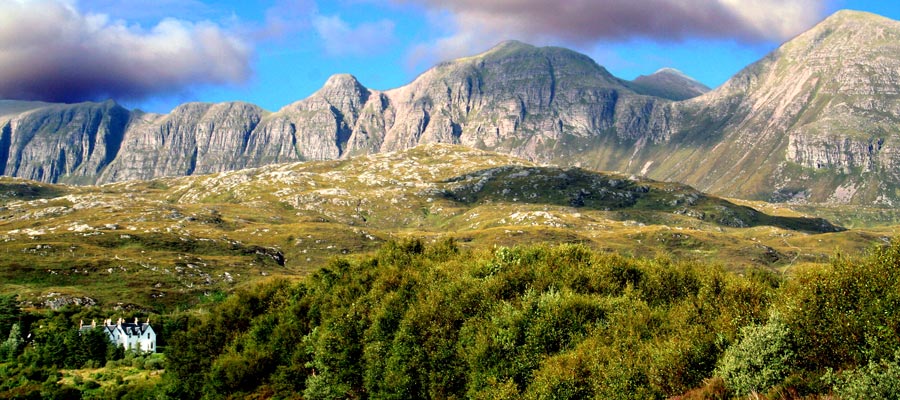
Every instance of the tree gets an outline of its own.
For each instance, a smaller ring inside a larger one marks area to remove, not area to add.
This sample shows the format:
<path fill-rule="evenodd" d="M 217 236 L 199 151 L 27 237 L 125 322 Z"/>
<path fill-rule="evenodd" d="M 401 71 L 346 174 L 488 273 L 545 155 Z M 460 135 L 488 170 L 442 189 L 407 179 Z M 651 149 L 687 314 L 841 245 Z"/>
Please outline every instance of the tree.
<path fill-rule="evenodd" d="M 102 328 L 96 326 L 96 328 L 86 331 L 81 332 L 81 344 L 86 351 L 88 360 L 90 361 L 94 361 L 100 366 L 106 362 L 108 354 L 111 354 L 110 347 L 114 347 L 107 334 L 103 332 Z"/>
<path fill-rule="evenodd" d="M 0 345 L 0 361 L 5 360 L 12 360 L 22 348 L 24 344 L 24 340 L 22 339 L 19 324 L 13 324 L 10 330 L 8 339 Z"/>
<path fill-rule="evenodd" d="M 21 310 L 18 303 L 17 295 L 13 294 L 14 295 L 0 295 L 0 337 L 7 337 L 12 326 L 20 321 L 21 314 Z"/>

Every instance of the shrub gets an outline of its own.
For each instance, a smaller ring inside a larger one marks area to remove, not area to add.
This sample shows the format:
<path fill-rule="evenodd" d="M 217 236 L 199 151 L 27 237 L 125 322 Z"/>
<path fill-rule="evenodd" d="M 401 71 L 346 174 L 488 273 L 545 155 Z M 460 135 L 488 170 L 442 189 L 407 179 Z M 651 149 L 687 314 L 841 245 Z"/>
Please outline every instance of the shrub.
<path fill-rule="evenodd" d="M 159 357 L 152 357 L 148 359 L 144 364 L 144 368 L 148 370 L 160 370 L 164 368 L 164 360 Z"/>
<path fill-rule="evenodd" d="M 776 318 L 771 319 L 766 325 L 753 325 L 742 328 L 740 341 L 727 349 L 719 361 L 716 371 L 717 375 L 722 377 L 729 389 L 739 395 L 763 391 L 781 382 L 790 372 L 794 356 L 788 327 Z"/>
<path fill-rule="evenodd" d="M 874 248 L 866 258 L 859 260 L 838 257 L 827 267 L 802 271 L 785 285 L 785 291 L 781 293 L 782 303 L 780 309 L 784 322 L 790 326 L 797 349 L 797 366 L 810 370 L 823 369 L 827 367 L 838 369 L 864 365 L 870 360 L 887 359 L 900 347 L 900 241 L 895 241 L 890 247 Z"/>
<path fill-rule="evenodd" d="M 92 380 L 88 380 L 84 382 L 84 388 L 90 390 L 99 388 L 101 385 L 96 381 Z"/>
<path fill-rule="evenodd" d="M 833 385 L 834 391 L 841 399 L 849 400 L 882 398 L 883 399 L 895 399 L 900 398 L 900 351 L 897 351 L 892 361 L 881 360 L 880 362 L 870 362 L 865 366 L 855 369 L 845 371 L 839 375 L 828 373 L 823 379 Z"/>

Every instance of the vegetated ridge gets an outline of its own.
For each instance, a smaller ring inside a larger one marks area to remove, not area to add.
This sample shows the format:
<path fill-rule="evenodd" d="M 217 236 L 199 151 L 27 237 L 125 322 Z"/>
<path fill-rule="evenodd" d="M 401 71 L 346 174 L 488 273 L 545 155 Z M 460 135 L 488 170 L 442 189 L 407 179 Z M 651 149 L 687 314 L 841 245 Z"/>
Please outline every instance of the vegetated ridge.
<path fill-rule="evenodd" d="M 880 236 L 862 231 L 847 231 L 824 220 L 778 209 L 759 210 L 706 194 L 684 185 L 569 167 L 543 166 L 509 156 L 452 145 L 430 144 L 407 150 L 333 161 L 290 163 L 208 175 L 125 182 L 98 186 L 53 185 L 5 177 L 0 183 L 0 293 L 15 293 L 35 306 L 52 308 L 74 303 L 158 310 L 189 306 L 203 297 L 231 291 L 234 287 L 269 276 L 301 276 L 315 270 L 332 257 L 366 255 L 394 238 L 413 237 L 431 240 L 453 237 L 464 247 L 480 248 L 521 243 L 580 243 L 599 250 L 651 255 L 661 252 L 680 257 L 725 263 L 734 271 L 757 266 L 776 268 L 827 260 L 838 242 L 849 250 L 863 248 Z"/>

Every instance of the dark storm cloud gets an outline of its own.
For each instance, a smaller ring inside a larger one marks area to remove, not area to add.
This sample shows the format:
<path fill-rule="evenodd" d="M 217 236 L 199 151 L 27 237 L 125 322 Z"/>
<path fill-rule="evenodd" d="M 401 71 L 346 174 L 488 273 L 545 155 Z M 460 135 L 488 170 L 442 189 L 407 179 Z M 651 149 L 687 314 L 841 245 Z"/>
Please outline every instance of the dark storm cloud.
<path fill-rule="evenodd" d="M 785 40 L 810 27 L 821 18 L 824 10 L 824 0 L 565 0 L 556 1 L 535 0 L 397 0 L 401 2 L 422 4 L 432 10 L 447 13 L 455 24 L 455 32 L 434 44 L 434 51 L 444 57 L 462 55 L 500 40 L 513 38 L 537 42 L 563 42 L 582 45 L 605 41 L 617 41 L 638 38 L 644 38 L 657 41 L 677 41 L 689 38 L 731 39 L 748 42 Z"/>
<path fill-rule="evenodd" d="M 164 20 L 149 30 L 112 20 L 103 15 L 82 14 L 70 3 L 52 0 L 19 1 L 15 0 L 0 0 L 0 98 L 69 102 L 114 98 L 138 99 L 157 94 L 173 94 L 195 85 L 239 83 L 249 78 L 251 49 L 246 44 L 211 23 L 192 23 L 171 19 Z"/>

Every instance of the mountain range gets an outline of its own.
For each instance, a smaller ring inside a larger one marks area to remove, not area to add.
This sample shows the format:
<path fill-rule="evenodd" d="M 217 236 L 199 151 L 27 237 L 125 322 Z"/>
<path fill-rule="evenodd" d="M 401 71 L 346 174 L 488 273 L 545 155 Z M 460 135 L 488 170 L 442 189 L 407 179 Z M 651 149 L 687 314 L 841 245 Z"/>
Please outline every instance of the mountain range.
<path fill-rule="evenodd" d="M 334 75 L 312 96 L 271 113 L 249 103 L 186 103 L 163 115 L 125 109 L 114 102 L 65 104 L 0 100 L 0 172 L 5 175 L 55 183 L 96 184 L 157 177 L 207 174 L 286 162 L 341 159 L 357 155 L 398 151 L 426 143 L 450 143 L 509 154 L 535 162 L 644 175 L 653 179 L 681 182 L 718 195 L 770 201 L 795 201 L 893 205 L 900 201 L 900 22 L 863 12 L 841 11 L 790 41 L 713 90 L 670 68 L 630 81 L 617 78 L 583 54 L 557 47 L 536 47 L 518 42 L 505 42 L 484 53 L 439 64 L 405 86 L 383 92 L 367 88 L 350 75 Z"/>

